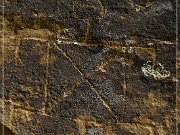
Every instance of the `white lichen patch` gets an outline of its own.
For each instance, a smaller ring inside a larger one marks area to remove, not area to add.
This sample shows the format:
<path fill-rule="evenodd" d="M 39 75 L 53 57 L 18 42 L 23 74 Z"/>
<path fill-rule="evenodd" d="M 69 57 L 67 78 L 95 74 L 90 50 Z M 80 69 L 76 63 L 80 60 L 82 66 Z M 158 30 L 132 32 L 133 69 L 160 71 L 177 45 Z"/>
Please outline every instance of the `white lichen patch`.
<path fill-rule="evenodd" d="M 131 47 L 122 47 L 122 52 L 126 53 L 124 52 L 131 53 L 133 52 L 133 48 Z"/>
<path fill-rule="evenodd" d="M 139 5 L 134 4 L 136 5 L 133 6 L 136 12 L 139 12 L 140 11 L 142 7 Z"/>
<path fill-rule="evenodd" d="M 141 67 L 141 69 L 145 76 L 150 77 L 152 77 L 157 80 L 164 79 L 168 77 L 170 77 L 171 74 L 170 71 L 166 71 L 164 68 L 164 67 L 161 63 L 157 62 L 155 63 L 151 61 L 147 61 L 146 64 L 143 65 L 143 67 Z"/>
<path fill-rule="evenodd" d="M 129 53 L 132 53 L 133 51 L 133 47 L 130 46 L 130 45 L 135 43 L 135 41 L 133 40 L 125 40 L 125 45 L 126 46 L 122 47 L 122 52 L 127 53 L 125 52 Z"/>
<path fill-rule="evenodd" d="M 153 46 L 155 44 L 153 43 L 148 43 L 149 46 Z"/>
<path fill-rule="evenodd" d="M 137 41 L 135 40 L 130 39 L 126 39 L 125 42 L 126 46 L 128 46 L 128 45 L 137 43 Z"/>
<path fill-rule="evenodd" d="M 75 43 L 76 39 L 74 33 L 75 33 L 74 29 L 71 29 L 65 28 L 61 31 L 63 32 L 60 32 L 57 36 L 58 42 L 60 41 L 62 42 L 60 43 L 69 41 L 73 42 L 74 41 Z"/>

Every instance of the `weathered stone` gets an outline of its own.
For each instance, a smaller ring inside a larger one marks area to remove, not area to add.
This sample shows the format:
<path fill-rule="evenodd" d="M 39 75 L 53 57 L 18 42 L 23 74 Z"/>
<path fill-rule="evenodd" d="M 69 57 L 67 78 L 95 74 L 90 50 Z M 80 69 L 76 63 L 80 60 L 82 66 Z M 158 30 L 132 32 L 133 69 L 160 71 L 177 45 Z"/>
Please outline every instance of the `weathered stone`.
<path fill-rule="evenodd" d="M 179 67 L 179 56 L 176 62 L 176 53 L 177 49 L 175 36 L 176 34 L 176 3 L 172 0 L 93 0 L 51 0 L 47 1 L 39 0 L 5 0 L 4 17 L 2 17 L 2 7 L 1 10 L 0 19 L 4 24 L 0 23 L 0 28 L 4 30 L 1 34 L 0 64 L 0 76 L 3 76 L 0 80 L 0 92 L 1 100 L 0 109 L 1 119 L 1 126 L 5 125 L 7 129 L 18 135 L 93 135 L 97 134 L 106 135 L 175 135 L 176 129 L 176 125 L 180 120 L 175 109 L 180 104 L 177 92 L 178 81 L 179 71 L 175 66 Z"/>
<path fill-rule="evenodd" d="M 35 109 L 41 109 L 44 105 L 44 98 L 45 94 L 44 91 L 44 87 L 46 80 L 46 68 L 44 65 L 40 65 L 39 63 L 40 59 L 47 50 L 47 45 L 46 43 L 42 43 L 38 41 L 32 40 L 23 40 L 19 48 L 19 52 L 20 64 L 17 64 L 16 61 L 10 61 L 12 62 L 6 64 L 5 67 L 5 89 L 4 93 L 5 99 L 10 100 L 24 107 L 31 107 Z"/>
<path fill-rule="evenodd" d="M 88 114 L 96 118 L 97 120 L 102 121 L 112 122 L 116 122 L 115 116 L 113 114 L 109 109 L 107 106 L 105 101 L 100 101 L 102 100 L 100 96 L 98 96 L 95 89 L 86 82 L 82 82 L 77 86 L 76 87 L 68 97 L 64 97 L 64 100 L 60 101 L 48 102 L 49 106 L 47 108 L 47 112 L 49 115 L 53 115 L 57 116 L 74 118 L 74 119 L 80 115 L 83 115 Z M 51 100 L 53 99 L 50 96 Z M 55 98 L 57 97 L 55 96 L 54 96 Z"/>

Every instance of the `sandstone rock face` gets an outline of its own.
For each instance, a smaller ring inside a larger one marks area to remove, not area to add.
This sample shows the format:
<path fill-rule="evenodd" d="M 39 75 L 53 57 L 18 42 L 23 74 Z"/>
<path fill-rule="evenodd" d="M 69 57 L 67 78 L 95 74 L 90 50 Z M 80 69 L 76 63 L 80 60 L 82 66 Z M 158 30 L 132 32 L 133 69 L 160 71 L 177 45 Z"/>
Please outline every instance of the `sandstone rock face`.
<path fill-rule="evenodd" d="M 176 60 L 176 54 L 177 50 L 176 41 L 176 4 L 175 0 L 45 0 L 6 0 L 4 3 L 4 13 L 1 9 L 1 27 L 4 32 L 1 36 L 1 54 L 0 60 L 1 74 L 0 112 L 2 116 L 0 120 L 5 126 L 5 133 L 20 135 L 175 135 L 178 121 L 175 108 L 180 104 L 176 94 L 177 79 Z"/>

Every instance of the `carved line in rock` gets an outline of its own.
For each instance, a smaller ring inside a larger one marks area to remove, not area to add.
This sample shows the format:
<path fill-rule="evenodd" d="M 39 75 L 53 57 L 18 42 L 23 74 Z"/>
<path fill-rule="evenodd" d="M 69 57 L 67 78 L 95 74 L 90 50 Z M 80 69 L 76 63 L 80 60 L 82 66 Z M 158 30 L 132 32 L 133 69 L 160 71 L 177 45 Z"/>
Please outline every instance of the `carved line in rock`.
<path fill-rule="evenodd" d="M 48 93 L 47 95 L 48 91 L 48 76 L 49 72 L 48 74 L 49 64 L 49 53 L 50 45 L 48 42 L 47 52 L 46 65 L 46 73 L 45 82 L 44 89 L 45 99 L 44 104 L 45 104 L 43 109 L 42 110 L 45 115 L 46 113 L 45 114 L 46 111 L 46 107 L 47 97 Z"/>
<path fill-rule="evenodd" d="M 92 82 L 91 79 L 89 79 L 83 71 L 81 71 L 80 67 L 77 66 L 74 62 L 71 57 L 69 57 L 67 53 L 55 43 L 54 44 L 54 45 L 59 51 L 63 53 L 63 54 L 71 63 L 74 67 L 81 75 L 84 79 L 85 80 L 86 80 L 89 85 L 90 85 L 92 90 L 93 90 L 103 103 L 103 104 L 112 114 L 116 119 L 117 123 L 118 121 L 118 120 L 116 116 L 109 105 L 109 103 L 107 103 L 101 95 L 101 93 L 100 95 L 96 87 Z"/>
<path fill-rule="evenodd" d="M 104 61 L 108 63 L 105 64 L 108 64 L 109 62 L 109 61 L 113 60 L 117 60 L 121 62 L 123 64 L 124 70 L 124 92 L 125 96 L 127 94 L 126 92 L 127 88 L 127 84 L 126 71 L 127 66 L 126 62 L 125 57 L 126 58 L 127 53 L 132 53 L 133 51 L 132 49 L 136 48 L 138 49 L 143 48 L 143 49 L 146 47 L 141 47 L 137 46 L 139 47 L 133 47 L 132 46 L 131 51 L 125 50 L 127 51 L 123 51 L 123 48 L 121 47 L 116 48 L 112 47 L 112 49 L 118 50 L 122 51 L 122 58 L 124 58 L 124 59 L 119 59 L 114 56 L 110 58 L 111 59 L 107 62 L 108 61 Z M 57 44 L 63 44 L 68 45 L 73 44 L 81 46 L 88 46 L 86 45 L 78 42 L 74 42 L 62 41 L 59 39 L 57 40 Z M 77 65 L 74 63 L 72 58 L 70 58 L 70 56 L 68 56 L 68 54 L 61 48 L 59 47 L 61 50 L 62 51 L 67 54 L 64 55 L 67 55 L 68 59 L 70 59 L 70 60 L 74 67 L 75 66 Z M 81 74 L 86 77 L 86 75 L 83 75 L 86 74 L 81 72 L 81 68 L 80 67 L 76 67 L 77 70 L 80 70 Z M 94 85 L 89 78 L 87 78 L 85 79 L 89 79 L 90 84 L 91 82 L 94 87 L 95 87 Z M 123 110 L 125 110 L 126 106 L 123 106 Z M 58 47 L 56 44 L 57 48 L 58 48 Z M 126 101 L 126 100 L 127 99 L 123 100 Z M 90 46 L 92 46 L 91 44 Z"/>
<path fill-rule="evenodd" d="M 81 18 L 75 10 L 75 5 L 78 5 L 77 0 L 72 0 L 73 4 L 73 15 L 75 18 L 84 22 L 87 24 L 86 32 L 84 37 L 83 41 L 85 44 L 87 40 L 88 42 L 88 38 L 91 32 L 92 25 L 94 21 L 94 19 L 90 18 L 85 19 Z M 98 0 L 99 6 L 100 4 L 101 11 L 100 12 L 100 16 L 95 18 L 97 19 L 95 20 L 101 19 L 106 15 L 106 11 L 102 0 Z"/>

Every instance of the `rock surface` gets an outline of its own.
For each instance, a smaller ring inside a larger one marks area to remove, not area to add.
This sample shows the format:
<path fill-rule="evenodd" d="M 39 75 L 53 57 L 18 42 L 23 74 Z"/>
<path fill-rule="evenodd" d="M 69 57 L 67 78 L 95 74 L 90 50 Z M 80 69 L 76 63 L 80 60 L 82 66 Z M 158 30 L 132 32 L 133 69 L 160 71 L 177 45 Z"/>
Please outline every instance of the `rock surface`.
<path fill-rule="evenodd" d="M 42 0 L 5 0 L 4 18 L 1 13 L 1 17 L 1 27 L 4 31 L 4 44 L 1 49 L 0 62 L 1 72 L 1 89 L 0 112 L 3 117 L 1 117 L 1 124 L 4 117 L 4 125 L 16 135 L 175 135 L 176 131 L 176 101 L 180 104 L 176 98 L 176 5 L 175 0 L 50 0 L 46 1 Z"/>

